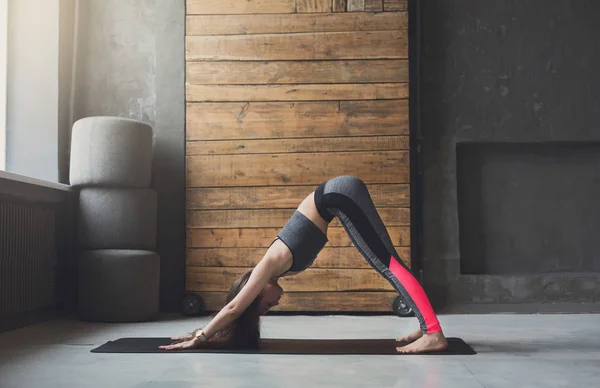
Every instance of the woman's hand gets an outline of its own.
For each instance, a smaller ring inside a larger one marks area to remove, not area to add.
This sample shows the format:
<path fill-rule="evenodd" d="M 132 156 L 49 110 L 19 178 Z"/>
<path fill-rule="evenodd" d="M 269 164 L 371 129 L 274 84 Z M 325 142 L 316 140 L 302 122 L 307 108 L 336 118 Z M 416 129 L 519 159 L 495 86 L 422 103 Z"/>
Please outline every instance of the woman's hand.
<path fill-rule="evenodd" d="M 194 337 L 195 339 L 195 333 L 202 329 L 197 329 L 192 332 L 186 335 L 182 336 L 173 337 L 170 339 L 174 342 L 172 343 L 177 343 L 192 340 Z"/>
<path fill-rule="evenodd" d="M 173 337 L 175 338 L 182 339 L 180 342 L 174 343 L 169 345 L 165 345 L 159 346 L 160 349 L 167 350 L 174 350 L 193 349 L 198 347 L 203 342 L 199 338 L 192 336 L 188 336 L 192 339 L 184 339 L 189 337 Z"/>
<path fill-rule="evenodd" d="M 194 335 L 193 334 L 189 334 L 185 336 L 173 337 L 171 339 L 172 343 L 178 343 L 188 341 L 193 339 L 194 337 Z"/>

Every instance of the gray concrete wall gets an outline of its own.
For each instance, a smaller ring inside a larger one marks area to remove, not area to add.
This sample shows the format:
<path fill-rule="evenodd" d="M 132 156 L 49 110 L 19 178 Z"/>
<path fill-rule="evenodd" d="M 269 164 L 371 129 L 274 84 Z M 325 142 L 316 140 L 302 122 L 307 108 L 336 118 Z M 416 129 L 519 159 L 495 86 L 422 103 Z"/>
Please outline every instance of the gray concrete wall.
<path fill-rule="evenodd" d="M 155 131 L 155 153 L 153 175 L 153 185 L 158 191 L 158 249 L 161 256 L 161 307 L 167 311 L 179 311 L 185 290 L 185 273 L 186 224 L 185 208 L 186 204 L 185 151 L 185 0 L 173 0 L 167 1 L 157 0 L 155 9 L 158 16 L 156 26 L 156 53 L 155 82 L 156 94 Z"/>
<path fill-rule="evenodd" d="M 460 272 L 461 249 L 457 181 L 457 143 L 595 142 L 600 140 L 597 115 L 600 110 L 600 77 L 596 69 L 600 66 L 600 9 L 596 1 L 535 0 L 527 1 L 507 0 L 491 1 L 466 0 L 460 1 L 433 0 L 421 3 L 422 50 L 421 75 L 421 126 L 419 136 L 422 141 L 423 187 L 423 267 L 426 286 L 437 306 L 458 303 L 497 302 L 515 303 L 528 302 L 588 302 L 600 300 L 600 274 L 591 272 L 577 273 L 573 272 L 529 274 L 465 275 Z M 599 217 L 597 206 L 591 206 L 589 196 L 581 203 L 572 203 L 577 199 L 566 189 L 554 202 L 566 201 L 572 211 L 589 212 L 591 217 Z M 571 235 L 590 235 L 584 229 L 588 224 L 572 223 Z M 495 206 L 494 201 L 488 201 L 488 205 L 480 208 L 480 218 L 496 214 L 490 206 Z M 540 239 L 539 231 L 521 227 L 534 244 Z M 587 183 L 591 192 L 596 187 L 587 179 L 579 179 L 578 192 L 585 192 Z M 577 247 L 563 251 L 561 260 L 567 260 L 570 253 L 577 257 Z M 519 205 L 515 200 L 496 197 L 505 206 Z M 594 252 L 589 252 L 597 261 L 600 256 L 596 243 Z M 531 163 L 533 158 L 515 158 L 518 162 Z M 496 220 L 486 219 L 481 224 L 494 224 Z M 557 158 L 547 163 L 557 163 Z"/>
<path fill-rule="evenodd" d="M 154 130 L 154 146 L 153 187 L 158 193 L 158 225 L 157 249 L 161 257 L 161 308 L 166 311 L 178 310 L 185 288 L 185 109 L 184 91 L 185 59 L 184 39 L 185 35 L 185 0 L 87 0 L 80 3 L 78 49 L 76 68 L 75 109 L 75 120 L 88 116 L 107 115 L 131 118 L 150 124 Z"/>
<path fill-rule="evenodd" d="M 9 0 L 7 98 L 6 169 L 11 172 L 54 182 L 58 182 L 58 126 L 59 52 L 58 48 L 59 26 L 59 0 Z"/>
<path fill-rule="evenodd" d="M 155 85 L 156 65 L 156 25 L 160 16 L 156 14 L 156 0 L 87 0 L 80 3 L 78 50 L 76 74 L 76 119 L 98 115 L 109 115 L 127 117 L 154 125 L 156 112 L 156 89 Z"/>

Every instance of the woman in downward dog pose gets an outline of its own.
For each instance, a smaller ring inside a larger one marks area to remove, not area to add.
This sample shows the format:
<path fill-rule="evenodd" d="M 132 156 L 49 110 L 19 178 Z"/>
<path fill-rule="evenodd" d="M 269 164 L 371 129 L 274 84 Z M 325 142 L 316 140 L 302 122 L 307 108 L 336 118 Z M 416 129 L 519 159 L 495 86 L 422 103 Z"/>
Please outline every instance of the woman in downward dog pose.
<path fill-rule="evenodd" d="M 413 310 L 420 324 L 420 330 L 397 340 L 410 343 L 396 349 L 400 353 L 415 353 L 444 350 L 448 345 L 436 315 L 421 285 L 401 260 L 373 203 L 366 186 L 359 178 L 351 176 L 339 176 L 323 183 L 313 192 L 304 199 L 285 226 L 281 230 L 258 264 L 234 283 L 227 296 L 226 304 L 204 328 L 195 331 L 186 336 L 172 338 L 173 344 L 160 347 L 167 350 L 185 349 L 198 347 L 207 342 L 223 342 L 234 348 L 258 348 L 260 338 L 259 317 L 277 305 L 283 291 L 277 282 L 280 277 L 295 275 L 310 267 L 327 241 L 327 227 L 334 217 L 338 218 L 354 244 L 374 269 L 387 279 Z"/>

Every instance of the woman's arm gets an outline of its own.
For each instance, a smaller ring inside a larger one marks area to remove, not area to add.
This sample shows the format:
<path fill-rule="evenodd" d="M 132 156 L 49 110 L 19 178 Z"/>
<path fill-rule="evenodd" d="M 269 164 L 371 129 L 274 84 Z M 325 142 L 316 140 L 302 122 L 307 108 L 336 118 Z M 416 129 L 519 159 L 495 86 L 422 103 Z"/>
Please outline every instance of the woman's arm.
<path fill-rule="evenodd" d="M 184 349 L 196 346 L 203 341 L 197 337 L 201 334 L 208 339 L 239 317 L 260 294 L 275 272 L 281 268 L 281 261 L 272 256 L 265 256 L 256 266 L 252 272 L 247 283 L 235 298 L 220 310 L 219 312 L 203 329 L 196 333 L 196 337 L 186 341 L 166 346 L 161 346 L 162 349 L 170 350 L 173 349 Z"/>

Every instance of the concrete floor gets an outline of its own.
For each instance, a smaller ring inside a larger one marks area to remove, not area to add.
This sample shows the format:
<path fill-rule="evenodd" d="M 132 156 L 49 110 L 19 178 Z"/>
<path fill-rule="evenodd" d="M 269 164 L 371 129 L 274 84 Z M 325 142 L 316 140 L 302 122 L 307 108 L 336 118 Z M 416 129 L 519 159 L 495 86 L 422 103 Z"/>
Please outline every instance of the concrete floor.
<path fill-rule="evenodd" d="M 177 316 L 167 316 L 159 321 L 139 324 L 98 324 L 67 320 L 56 320 L 0 334 L 0 388 L 110 387 L 127 388 L 155 387 L 178 388 L 203 387 L 225 388 L 234 387 L 378 387 L 508 387 L 513 388 L 536 387 L 600 387 L 600 315 L 441 315 L 440 320 L 447 335 L 462 337 L 474 347 L 479 354 L 468 356 L 368 356 L 350 355 L 320 356 L 203 354 L 96 354 L 89 351 L 107 341 L 122 337 L 141 336 L 163 337 L 182 334 L 202 325 L 205 319 L 182 319 Z M 263 336 L 285 338 L 393 338 L 417 327 L 416 319 L 386 316 L 267 316 L 263 318 Z"/>

